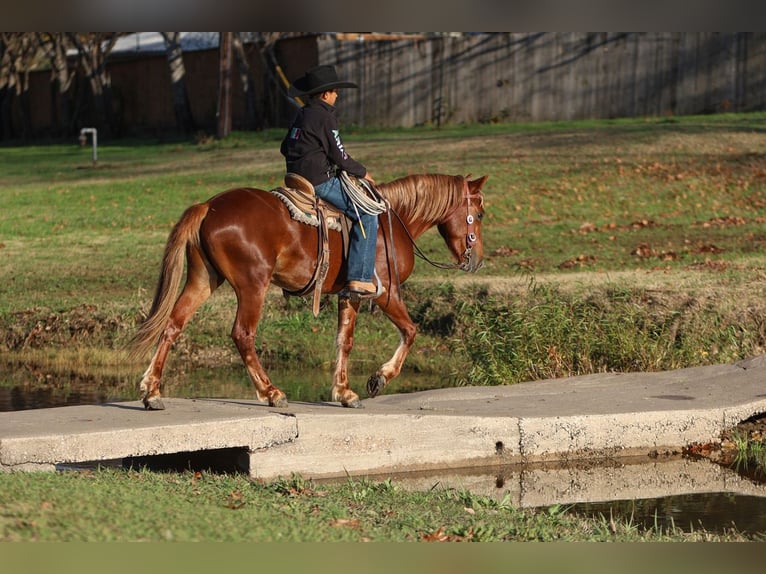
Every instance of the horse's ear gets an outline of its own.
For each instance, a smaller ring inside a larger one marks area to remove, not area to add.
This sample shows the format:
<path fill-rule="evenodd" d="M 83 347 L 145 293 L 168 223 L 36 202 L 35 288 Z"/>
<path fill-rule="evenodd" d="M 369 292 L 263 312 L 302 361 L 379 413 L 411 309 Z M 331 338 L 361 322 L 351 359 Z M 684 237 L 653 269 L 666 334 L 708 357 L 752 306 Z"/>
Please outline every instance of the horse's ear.
<path fill-rule="evenodd" d="M 488 178 L 488 174 L 474 180 L 469 181 L 470 187 L 475 190 L 481 190 L 485 183 Z M 467 178 L 471 176 L 467 176 Z"/>

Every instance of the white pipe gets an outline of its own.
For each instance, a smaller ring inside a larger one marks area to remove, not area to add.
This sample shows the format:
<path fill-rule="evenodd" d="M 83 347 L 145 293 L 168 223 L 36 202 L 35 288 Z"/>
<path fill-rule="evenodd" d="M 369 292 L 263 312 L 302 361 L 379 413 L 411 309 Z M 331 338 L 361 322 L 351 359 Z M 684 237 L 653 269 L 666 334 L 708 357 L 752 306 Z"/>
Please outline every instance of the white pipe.
<path fill-rule="evenodd" d="M 97 128 L 82 128 L 80 132 L 80 145 L 84 146 L 87 140 L 87 134 L 91 133 L 92 137 L 93 163 L 95 165 L 97 161 Z"/>

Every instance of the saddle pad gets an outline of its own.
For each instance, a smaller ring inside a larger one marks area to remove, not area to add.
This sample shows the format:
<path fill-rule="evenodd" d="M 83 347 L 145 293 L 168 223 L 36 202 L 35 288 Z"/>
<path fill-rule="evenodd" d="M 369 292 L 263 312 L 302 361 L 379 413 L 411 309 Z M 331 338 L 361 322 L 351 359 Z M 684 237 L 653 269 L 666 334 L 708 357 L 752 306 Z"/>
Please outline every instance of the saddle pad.
<path fill-rule="evenodd" d="M 297 221 L 311 226 L 318 227 L 319 223 L 313 201 L 314 200 L 299 190 L 289 188 L 279 187 L 269 191 L 282 201 L 286 206 L 292 218 Z M 337 231 L 341 231 L 341 227 L 340 218 L 344 216 L 332 206 L 325 203 L 325 214 L 328 228 Z"/>

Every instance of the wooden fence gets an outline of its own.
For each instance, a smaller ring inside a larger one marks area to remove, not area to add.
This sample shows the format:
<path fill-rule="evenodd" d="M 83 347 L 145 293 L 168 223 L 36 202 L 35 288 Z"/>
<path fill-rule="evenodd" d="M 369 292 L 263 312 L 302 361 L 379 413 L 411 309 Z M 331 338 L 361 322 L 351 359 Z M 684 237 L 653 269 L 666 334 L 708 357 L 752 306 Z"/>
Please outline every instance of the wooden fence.
<path fill-rule="evenodd" d="M 345 90 L 339 104 L 344 124 L 390 127 L 481 122 L 508 122 L 678 115 L 766 110 L 766 33 L 555 33 L 430 34 L 406 39 L 378 36 L 341 34 L 293 37 L 278 42 L 274 56 L 291 80 L 316 63 L 336 65 L 340 76 L 359 83 L 361 90 Z M 153 54 L 108 62 L 114 94 L 115 135 L 157 134 L 175 129 L 169 76 L 164 55 Z M 218 72 L 217 49 L 184 53 L 192 112 L 198 128 L 215 134 Z M 257 104 L 265 127 L 287 126 L 295 111 L 276 82 L 273 67 L 252 44 L 246 50 L 256 77 Z M 29 109 L 32 136 L 56 133 L 56 106 L 48 72 L 37 72 L 30 79 Z M 235 76 L 232 87 L 233 98 L 232 121 L 233 129 L 245 129 L 245 110 L 240 83 Z M 92 115 L 81 78 L 78 128 L 91 121 Z"/>
<path fill-rule="evenodd" d="M 340 75 L 361 84 L 361 91 L 349 90 L 343 98 L 343 121 L 362 125 L 409 126 L 433 123 L 504 122 L 679 115 L 766 110 L 766 33 L 556 33 L 508 33 L 446 36 L 394 41 L 372 41 L 322 36 L 318 38 L 319 62 L 336 64 Z"/>

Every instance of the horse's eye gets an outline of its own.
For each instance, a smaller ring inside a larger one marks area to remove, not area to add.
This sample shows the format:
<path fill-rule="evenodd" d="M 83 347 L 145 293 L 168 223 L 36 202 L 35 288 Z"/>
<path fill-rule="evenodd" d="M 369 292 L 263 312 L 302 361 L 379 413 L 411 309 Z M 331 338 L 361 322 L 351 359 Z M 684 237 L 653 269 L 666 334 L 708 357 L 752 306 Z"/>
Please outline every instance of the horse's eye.
<path fill-rule="evenodd" d="M 479 220 L 482 220 L 484 215 L 483 212 L 479 212 L 476 214 L 476 218 Z"/>

